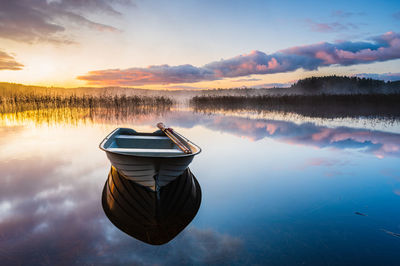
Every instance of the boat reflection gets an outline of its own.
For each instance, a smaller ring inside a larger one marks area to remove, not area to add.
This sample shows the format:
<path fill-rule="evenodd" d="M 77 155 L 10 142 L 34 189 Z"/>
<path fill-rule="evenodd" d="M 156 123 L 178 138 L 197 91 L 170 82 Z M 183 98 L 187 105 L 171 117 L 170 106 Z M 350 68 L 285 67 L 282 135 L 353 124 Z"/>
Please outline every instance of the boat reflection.
<path fill-rule="evenodd" d="M 111 222 L 118 228 L 129 235 L 148 244 L 157 245 L 165 244 L 177 236 L 193 219 L 196 215 L 201 203 L 201 189 L 199 183 L 191 172 L 188 167 L 184 173 L 172 182 L 156 191 L 151 190 L 125 178 L 112 166 L 103 190 L 102 199 L 103 210 Z"/>

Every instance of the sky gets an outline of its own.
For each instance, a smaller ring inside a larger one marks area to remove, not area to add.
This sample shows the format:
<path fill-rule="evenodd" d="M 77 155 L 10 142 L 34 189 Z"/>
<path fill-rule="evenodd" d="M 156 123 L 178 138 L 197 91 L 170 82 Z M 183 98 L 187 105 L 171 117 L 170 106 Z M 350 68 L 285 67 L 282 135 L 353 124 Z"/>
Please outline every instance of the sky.
<path fill-rule="evenodd" d="M 0 81 L 36 85 L 70 87 L 93 86 L 117 86 L 156 89 L 177 89 L 285 86 L 305 77 L 327 75 L 347 75 L 392 80 L 400 80 L 400 1 L 394 1 L 227 1 L 189 0 L 185 1 L 125 0 L 0 0 Z"/>

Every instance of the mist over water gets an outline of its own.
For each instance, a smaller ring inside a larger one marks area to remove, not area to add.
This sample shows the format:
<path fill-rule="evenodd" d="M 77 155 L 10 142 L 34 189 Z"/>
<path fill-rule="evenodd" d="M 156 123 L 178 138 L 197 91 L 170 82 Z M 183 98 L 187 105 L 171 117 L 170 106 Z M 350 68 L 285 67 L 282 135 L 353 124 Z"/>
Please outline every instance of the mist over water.
<path fill-rule="evenodd" d="M 314 264 L 367 264 L 398 265 L 400 222 L 400 124 L 396 118 L 374 117 L 343 117 L 327 118 L 287 112 L 247 110 L 195 110 L 189 107 L 154 107 L 130 108 L 59 108 L 26 110 L 19 112 L 5 112 L 0 115 L 0 172 L 0 257 L 5 265 L 22 264 L 97 264 L 175 264 L 215 265 L 264 264 L 273 265 Z M 101 206 L 102 189 L 111 165 L 105 155 L 98 147 L 99 142 L 116 127 L 129 127 L 138 131 L 153 132 L 161 120 L 200 146 L 204 150 L 189 166 L 202 188 L 202 202 L 196 217 L 182 233 L 165 245 L 153 246 L 140 242 L 117 229 L 106 217 Z"/>

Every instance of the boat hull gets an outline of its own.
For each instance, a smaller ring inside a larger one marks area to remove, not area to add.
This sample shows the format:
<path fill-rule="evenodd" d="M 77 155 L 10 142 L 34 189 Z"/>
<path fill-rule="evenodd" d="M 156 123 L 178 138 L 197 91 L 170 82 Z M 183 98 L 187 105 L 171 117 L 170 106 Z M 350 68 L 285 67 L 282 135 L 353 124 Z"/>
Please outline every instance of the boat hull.
<path fill-rule="evenodd" d="M 152 190 L 156 190 L 157 186 L 160 187 L 165 186 L 174 180 L 184 172 L 192 161 L 194 156 L 159 158 L 155 157 L 144 157 L 120 154 L 110 152 L 106 152 L 107 156 L 111 163 L 125 178 L 135 182 Z"/>

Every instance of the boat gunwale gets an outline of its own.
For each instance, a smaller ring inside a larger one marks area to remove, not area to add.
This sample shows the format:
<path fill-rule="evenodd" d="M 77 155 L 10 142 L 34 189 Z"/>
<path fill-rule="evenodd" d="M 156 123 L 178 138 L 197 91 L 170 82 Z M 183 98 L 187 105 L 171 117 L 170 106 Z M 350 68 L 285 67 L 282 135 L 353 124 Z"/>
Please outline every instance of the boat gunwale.
<path fill-rule="evenodd" d="M 190 140 L 188 140 L 189 144 L 193 146 L 197 149 L 197 151 L 193 153 L 187 154 L 186 153 L 178 154 L 163 156 L 145 155 L 143 155 L 127 154 L 129 153 L 111 151 L 104 147 L 105 144 L 108 140 L 117 135 L 118 131 L 119 131 L 123 130 L 121 129 L 134 130 L 130 128 L 122 128 L 120 127 L 115 129 L 104 138 L 99 145 L 99 148 L 107 153 L 115 154 L 132 157 L 143 158 L 153 158 L 157 159 L 180 158 L 194 156 L 200 153 L 201 152 L 201 148 Z M 142 132 L 137 132 L 135 131 L 138 135 L 143 134 L 147 134 L 150 136 L 156 132 L 158 131 L 156 131 L 152 133 Z"/>

